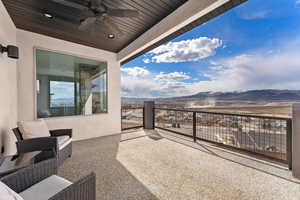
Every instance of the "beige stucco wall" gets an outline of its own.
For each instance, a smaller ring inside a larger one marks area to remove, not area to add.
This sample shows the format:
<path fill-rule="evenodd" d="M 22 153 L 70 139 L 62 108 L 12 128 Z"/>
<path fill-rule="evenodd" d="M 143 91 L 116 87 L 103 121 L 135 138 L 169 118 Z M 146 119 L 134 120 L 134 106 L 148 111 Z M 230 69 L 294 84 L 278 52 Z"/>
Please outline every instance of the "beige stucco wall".
<path fill-rule="evenodd" d="M 6 53 L 0 55 L 0 150 L 3 145 L 5 148 L 5 154 L 11 154 L 15 153 L 15 139 L 11 133 L 10 128 L 16 126 L 17 114 L 17 87 L 16 68 L 17 70 L 16 60 L 7 57 Z M 16 45 L 16 29 L 3 4 L 0 0 L 0 44 L 7 45 Z M 0 155 L 1 157 L 1 150 Z"/>
<path fill-rule="evenodd" d="M 36 112 L 35 79 L 35 63 L 34 48 L 37 47 L 73 55 L 85 57 L 100 60 L 104 60 L 108 62 L 108 113 L 88 116 L 83 116 L 63 117 L 47 119 L 47 123 L 50 129 L 67 128 L 72 128 L 73 130 L 74 139 L 78 140 L 120 133 L 121 129 L 121 125 L 120 112 L 121 108 L 120 91 L 120 66 L 116 59 L 116 54 L 109 52 L 81 45 L 73 43 L 26 31 L 21 30 L 17 30 L 17 43 L 21 51 L 20 58 L 18 61 L 18 93 L 19 97 L 18 102 L 18 120 L 31 120 L 35 119 Z"/>

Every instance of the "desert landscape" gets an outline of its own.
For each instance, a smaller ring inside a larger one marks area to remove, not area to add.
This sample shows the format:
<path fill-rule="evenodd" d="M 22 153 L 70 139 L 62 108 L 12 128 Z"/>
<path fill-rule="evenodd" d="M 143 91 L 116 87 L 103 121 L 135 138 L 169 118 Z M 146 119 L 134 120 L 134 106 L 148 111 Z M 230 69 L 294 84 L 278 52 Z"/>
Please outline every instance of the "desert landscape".
<path fill-rule="evenodd" d="M 295 103 L 300 103 L 300 91 L 296 90 L 249 90 L 251 91 L 237 92 L 201 92 L 197 94 L 189 96 L 166 98 L 122 98 L 122 106 L 131 107 L 142 107 L 144 101 L 155 101 L 156 107 L 161 108 L 184 109 L 196 111 L 205 111 L 225 113 L 243 114 L 247 114 L 263 116 L 286 117 L 291 117 L 292 113 L 292 105 Z"/>
<path fill-rule="evenodd" d="M 291 117 L 292 113 L 292 104 L 300 102 L 294 101 L 269 101 L 271 102 L 263 101 L 229 101 L 207 100 L 182 100 L 180 101 L 156 101 L 156 106 L 162 108 L 168 108 L 185 109 L 199 111 L 205 111 L 225 113 L 242 114 L 247 114 L 263 116 L 286 117 Z"/>
<path fill-rule="evenodd" d="M 239 93 L 235 92 L 229 93 L 201 93 L 187 97 L 162 98 L 154 99 L 124 99 L 122 103 L 122 126 L 127 128 L 143 126 L 143 112 L 142 108 L 145 101 L 155 101 L 155 126 L 167 130 L 192 137 L 193 135 L 193 111 L 196 111 L 196 137 L 205 140 L 258 153 L 275 159 L 286 161 L 287 157 L 287 146 L 286 139 L 289 133 L 290 127 L 290 120 L 292 116 L 292 105 L 295 103 L 300 103 L 300 95 L 299 91 L 264 90 L 262 91 L 250 91 Z"/>

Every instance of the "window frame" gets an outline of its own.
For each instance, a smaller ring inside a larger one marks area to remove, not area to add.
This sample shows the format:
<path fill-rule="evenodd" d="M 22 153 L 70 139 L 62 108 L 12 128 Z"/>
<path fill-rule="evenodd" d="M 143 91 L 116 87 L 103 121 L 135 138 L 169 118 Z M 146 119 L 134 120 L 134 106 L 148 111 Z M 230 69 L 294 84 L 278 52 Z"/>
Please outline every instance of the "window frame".
<path fill-rule="evenodd" d="M 65 118 L 83 117 L 87 117 L 97 115 L 109 114 L 109 89 L 108 91 L 109 85 L 109 62 L 106 60 L 93 57 L 86 56 L 78 54 L 71 53 L 69 52 L 56 50 L 44 48 L 42 47 L 34 46 L 33 48 L 33 52 L 34 68 L 33 73 L 34 79 L 33 77 L 34 95 L 34 119 L 46 119 Z M 89 114 L 85 115 L 85 114 L 66 116 L 59 116 L 44 118 L 39 118 L 37 112 L 38 111 L 37 104 L 37 88 L 38 90 L 37 81 L 38 81 L 37 76 L 37 51 L 39 50 L 46 51 L 60 54 L 68 56 L 78 57 L 81 58 L 88 59 L 100 62 L 105 62 L 106 64 L 106 98 L 105 96 L 106 102 L 106 111 L 98 113 Z"/>

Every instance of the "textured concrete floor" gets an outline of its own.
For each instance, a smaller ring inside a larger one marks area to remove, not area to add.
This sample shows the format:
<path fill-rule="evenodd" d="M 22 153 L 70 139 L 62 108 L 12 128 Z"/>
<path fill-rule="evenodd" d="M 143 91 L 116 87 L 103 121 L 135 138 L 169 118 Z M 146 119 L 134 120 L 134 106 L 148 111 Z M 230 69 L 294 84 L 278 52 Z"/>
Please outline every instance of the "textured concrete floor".
<path fill-rule="evenodd" d="M 299 182 L 291 177 L 291 173 L 285 168 L 249 157 L 214 147 L 202 142 L 193 143 L 188 139 L 177 136 L 168 132 L 158 131 L 149 132 L 139 131 L 121 135 L 111 136 L 76 142 L 74 142 L 72 158 L 68 159 L 60 169 L 59 174 L 72 181 L 76 180 L 91 171 L 95 171 L 97 175 L 97 199 L 102 200 L 136 199 L 147 200 L 187 200 L 191 199 L 212 200 L 232 200 L 236 199 L 255 200 L 300 200 L 300 186 Z"/>

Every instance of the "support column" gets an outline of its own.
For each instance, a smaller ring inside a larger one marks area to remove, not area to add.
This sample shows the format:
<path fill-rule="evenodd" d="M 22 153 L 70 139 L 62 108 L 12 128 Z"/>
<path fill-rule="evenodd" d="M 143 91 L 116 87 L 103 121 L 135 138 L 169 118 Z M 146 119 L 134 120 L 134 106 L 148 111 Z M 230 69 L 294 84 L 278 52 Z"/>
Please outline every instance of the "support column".
<path fill-rule="evenodd" d="M 292 172 L 294 177 L 300 179 L 300 105 L 298 102 L 297 104 L 293 104 L 292 111 L 292 153 Z"/>
<path fill-rule="evenodd" d="M 145 101 L 144 104 L 144 129 L 154 129 L 154 103 L 155 105 L 154 101 Z"/>

